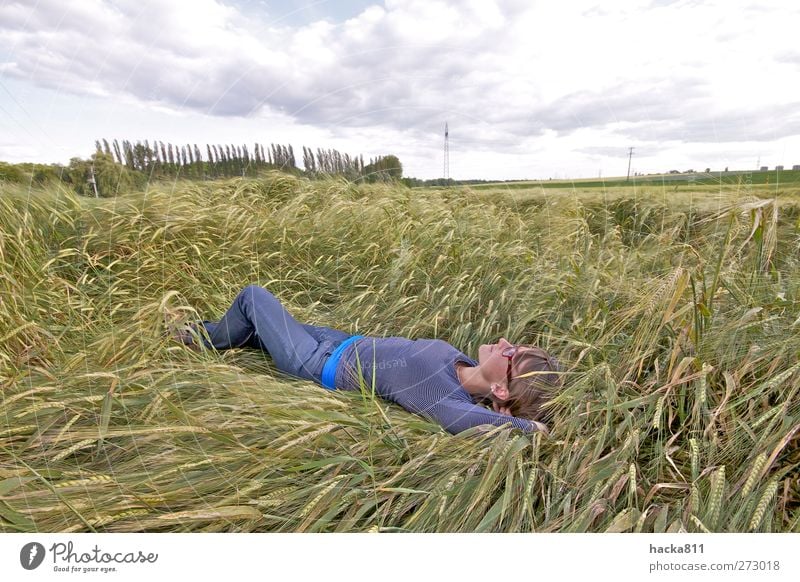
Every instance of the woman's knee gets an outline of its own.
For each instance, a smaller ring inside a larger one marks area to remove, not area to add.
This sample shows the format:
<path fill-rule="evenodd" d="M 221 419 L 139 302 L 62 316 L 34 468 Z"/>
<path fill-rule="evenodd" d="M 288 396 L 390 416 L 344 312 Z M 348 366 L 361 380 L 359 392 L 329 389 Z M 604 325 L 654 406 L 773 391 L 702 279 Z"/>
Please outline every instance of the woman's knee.
<path fill-rule="evenodd" d="M 255 284 L 251 284 L 243 288 L 239 295 L 242 297 L 250 297 L 259 295 L 270 294 L 264 287 Z"/>
<path fill-rule="evenodd" d="M 248 285 L 241 291 L 236 300 L 243 312 L 247 312 L 246 310 L 256 305 L 264 307 L 271 310 L 281 303 L 272 293 L 262 286 L 256 285 Z"/>

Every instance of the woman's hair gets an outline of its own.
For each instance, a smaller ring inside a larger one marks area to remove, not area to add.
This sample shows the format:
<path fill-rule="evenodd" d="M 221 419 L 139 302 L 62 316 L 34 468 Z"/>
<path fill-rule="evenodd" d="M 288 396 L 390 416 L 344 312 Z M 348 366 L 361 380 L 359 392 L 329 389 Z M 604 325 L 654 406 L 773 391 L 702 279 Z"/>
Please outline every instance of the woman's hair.
<path fill-rule="evenodd" d="M 557 373 L 547 373 L 562 371 L 558 361 L 542 349 L 534 346 L 520 346 L 512 361 L 512 379 L 509 388 L 509 397 L 504 404 L 513 416 L 547 423 L 551 420 L 553 412 L 551 408 L 543 408 L 544 404 L 555 396 L 562 383 L 561 375 Z"/>

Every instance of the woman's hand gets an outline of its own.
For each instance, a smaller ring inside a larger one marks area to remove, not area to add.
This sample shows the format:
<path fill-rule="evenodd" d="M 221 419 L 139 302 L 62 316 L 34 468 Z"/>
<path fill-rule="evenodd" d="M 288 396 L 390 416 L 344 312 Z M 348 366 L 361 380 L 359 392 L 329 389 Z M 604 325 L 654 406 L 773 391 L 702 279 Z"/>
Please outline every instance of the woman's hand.
<path fill-rule="evenodd" d="M 544 424 L 540 422 L 536 421 L 529 421 L 532 425 L 535 432 L 540 432 L 549 437 L 550 433 L 548 427 Z M 495 400 L 492 405 L 494 411 L 507 416 L 513 416 L 508 406 L 503 406 L 497 402 Z"/>
<path fill-rule="evenodd" d="M 494 411 L 504 415 L 513 416 L 510 411 L 509 407 L 503 406 L 496 402 L 493 402 L 492 404 Z"/>
<path fill-rule="evenodd" d="M 544 435 L 549 437 L 550 433 L 548 427 L 544 424 L 540 422 L 536 421 L 530 421 L 533 426 L 535 431 L 543 433 Z"/>

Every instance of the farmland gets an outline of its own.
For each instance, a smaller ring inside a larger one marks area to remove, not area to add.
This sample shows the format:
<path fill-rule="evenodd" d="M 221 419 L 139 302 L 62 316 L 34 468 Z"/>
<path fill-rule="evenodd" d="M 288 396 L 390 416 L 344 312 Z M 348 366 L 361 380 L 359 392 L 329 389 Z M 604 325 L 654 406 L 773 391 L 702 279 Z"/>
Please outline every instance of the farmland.
<path fill-rule="evenodd" d="M 800 532 L 800 252 L 800 200 L 796 186 L 737 181 L 730 184 L 513 186 L 506 184 L 438 189 L 316 180 L 269 172 L 257 178 L 159 183 L 114 198 L 84 198 L 63 187 L 0 186 L 0 532 L 364 531 L 457 532 L 495 531 L 580 532 L 631 531 Z M 266 354 L 251 350 L 189 351 L 164 335 L 164 318 L 217 319 L 240 289 L 254 282 L 270 289 L 298 320 L 365 335 L 444 339 L 470 356 L 499 337 L 544 347 L 565 364 L 567 382 L 553 402 L 552 434 L 527 436 L 506 428 L 450 435 L 436 425 L 366 393 L 334 392 L 280 373 Z"/>

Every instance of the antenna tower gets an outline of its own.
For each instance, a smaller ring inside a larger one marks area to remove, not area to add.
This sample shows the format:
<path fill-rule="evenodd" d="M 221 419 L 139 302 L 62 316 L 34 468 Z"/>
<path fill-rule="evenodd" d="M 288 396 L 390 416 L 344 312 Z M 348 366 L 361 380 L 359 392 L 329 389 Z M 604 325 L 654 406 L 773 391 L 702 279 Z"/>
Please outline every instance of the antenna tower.
<path fill-rule="evenodd" d="M 448 125 L 446 121 L 445 125 L 444 138 L 444 157 L 443 176 L 445 180 L 449 180 L 449 136 Z"/>
<path fill-rule="evenodd" d="M 630 175 L 631 161 L 634 148 L 630 146 L 629 151 L 629 161 L 628 170 L 627 174 L 626 181 L 629 181 L 630 177 Z"/>

